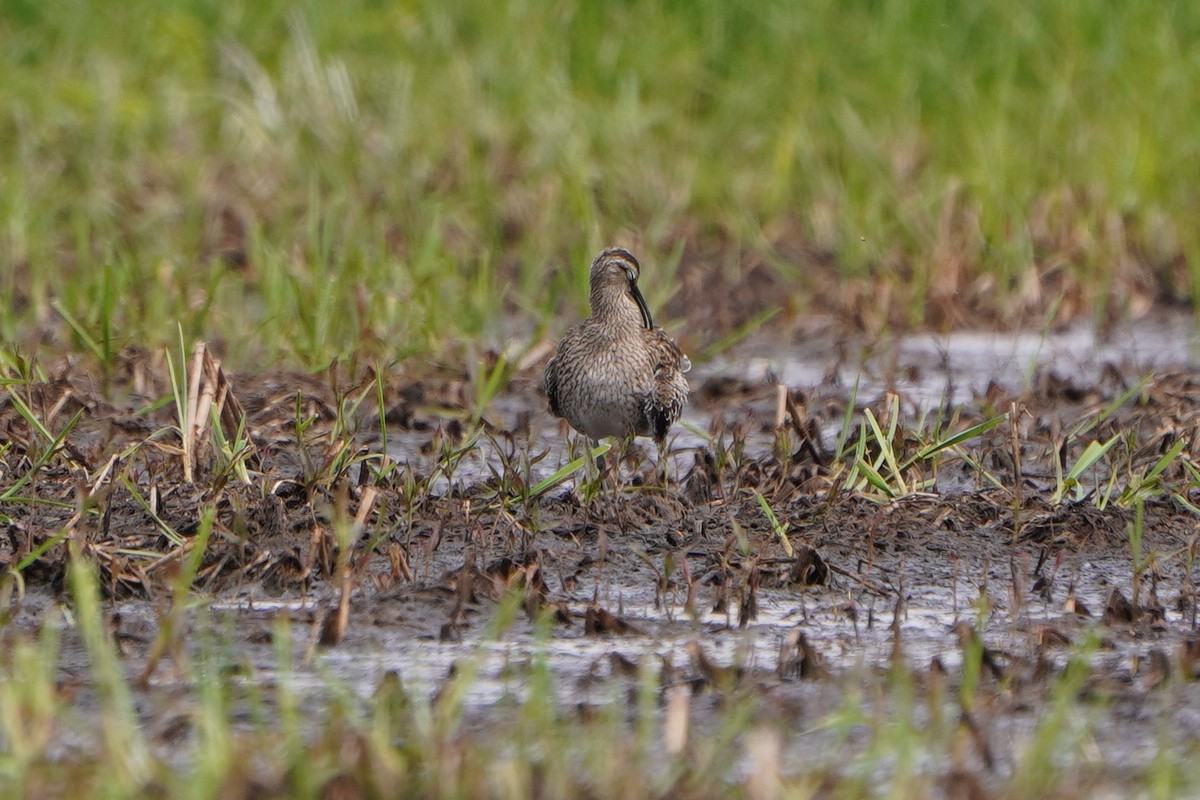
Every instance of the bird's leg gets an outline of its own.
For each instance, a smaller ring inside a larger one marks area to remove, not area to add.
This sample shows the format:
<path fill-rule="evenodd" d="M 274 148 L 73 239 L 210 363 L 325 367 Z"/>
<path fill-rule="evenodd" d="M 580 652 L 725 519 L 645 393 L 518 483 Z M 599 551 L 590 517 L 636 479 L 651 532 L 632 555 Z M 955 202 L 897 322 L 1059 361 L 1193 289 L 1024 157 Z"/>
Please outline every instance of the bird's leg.
<path fill-rule="evenodd" d="M 599 480 L 603 473 L 604 462 L 602 456 L 593 456 L 594 451 L 599 447 L 599 442 L 589 437 L 587 440 L 587 447 L 585 469 L 585 473 L 588 479 L 592 481 Z"/>
<path fill-rule="evenodd" d="M 582 502 L 590 503 L 603 488 L 604 466 L 603 455 L 592 455 L 599 446 L 598 440 L 587 438 L 584 456 L 583 475 L 575 487 Z M 572 451 L 572 456 L 576 455 Z"/>
<path fill-rule="evenodd" d="M 610 460 L 610 468 L 612 475 L 611 493 L 610 497 L 611 507 L 611 516 L 620 532 L 625 533 L 627 529 L 627 522 L 624 512 L 622 497 L 621 465 L 632 442 L 632 437 L 624 437 L 617 440 L 613 449 L 613 456 Z"/>
<path fill-rule="evenodd" d="M 603 475 L 605 467 L 605 458 L 603 454 L 594 456 L 594 463 L 597 475 Z M 598 440 L 589 438 L 590 452 L 594 452 L 599 446 Z"/>
<path fill-rule="evenodd" d="M 597 492 L 601 487 L 602 472 L 597 468 L 597 460 L 593 458 L 592 453 L 598 445 L 595 440 L 588 438 L 583 438 L 585 448 L 583 470 L 583 474 L 577 481 L 575 490 L 583 509 L 584 517 L 583 532 L 586 533 L 593 523 L 593 506 Z M 573 448 L 570 456 L 574 457 L 575 453 Z M 581 439 L 577 438 L 573 442 L 578 443 Z"/>
<path fill-rule="evenodd" d="M 587 470 L 589 474 L 593 476 L 593 485 L 596 491 L 602 496 L 606 493 L 604 484 L 606 467 L 604 455 L 596 455 L 593 459 L 592 454 L 599 446 L 599 441 L 589 438 L 588 442 L 589 446 Z M 603 521 L 596 525 L 598 537 L 598 559 L 601 564 L 605 563 L 607 558 L 607 530 Z M 588 502 L 588 516 L 591 517 L 592 502 Z"/>
<path fill-rule="evenodd" d="M 657 464 L 658 477 L 661 488 L 666 491 L 669 485 L 669 476 L 668 471 L 666 437 L 657 442 L 658 453 Z"/>

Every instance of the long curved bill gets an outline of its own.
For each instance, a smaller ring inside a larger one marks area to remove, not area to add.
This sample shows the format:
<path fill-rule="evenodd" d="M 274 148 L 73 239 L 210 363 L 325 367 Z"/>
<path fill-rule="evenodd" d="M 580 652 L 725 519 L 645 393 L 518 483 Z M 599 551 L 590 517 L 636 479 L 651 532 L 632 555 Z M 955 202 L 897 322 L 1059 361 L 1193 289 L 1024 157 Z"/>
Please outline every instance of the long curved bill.
<path fill-rule="evenodd" d="M 654 326 L 651 314 L 645 301 L 635 281 L 630 281 L 630 292 L 639 307 L 646 329 L 653 330 Z"/>

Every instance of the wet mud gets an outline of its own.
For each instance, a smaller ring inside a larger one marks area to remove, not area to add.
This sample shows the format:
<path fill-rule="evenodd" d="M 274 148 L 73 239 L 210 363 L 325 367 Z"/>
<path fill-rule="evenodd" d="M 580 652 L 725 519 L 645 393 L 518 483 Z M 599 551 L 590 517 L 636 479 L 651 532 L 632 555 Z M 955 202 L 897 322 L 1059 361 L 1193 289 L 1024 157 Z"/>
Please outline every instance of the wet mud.
<path fill-rule="evenodd" d="M 692 402 L 664 453 L 641 444 L 609 457 L 609 470 L 597 485 L 580 472 L 553 480 L 582 446 L 545 412 L 537 387 L 540 363 L 523 364 L 506 393 L 479 409 L 468 374 L 346 381 L 289 374 L 224 376 L 244 413 L 248 448 L 241 461 L 203 438 L 186 481 L 174 408 L 151 405 L 170 391 L 156 357 L 133 354 L 107 382 L 63 365 L 49 379 L 0 394 L 0 490 L 7 490 L 0 564 L 21 573 L 24 595 L 6 594 L 7 635 L 35 629 L 68 600 L 64 584 L 71 540 L 98 568 L 114 635 L 146 686 L 166 690 L 184 681 L 167 660 L 146 667 L 182 557 L 212 508 L 213 529 L 193 586 L 210 601 L 188 624 L 221 631 L 231 667 L 270 680 L 285 629 L 306 691 L 320 695 L 335 674 L 369 700 L 391 673 L 411 692 L 435 695 L 464 663 L 476 670 L 467 705 L 472 725 L 497 726 L 536 662 L 547 664 L 562 704 L 584 710 L 624 695 L 649 668 L 665 695 L 686 691 L 696 725 L 735 697 L 752 703 L 758 716 L 802 735 L 786 738 L 785 765 L 797 769 L 861 744 L 854 730 L 824 724 L 847 705 L 887 714 L 897 664 L 916 679 L 923 725 L 951 717 L 969 733 L 959 762 L 921 768 L 975 782 L 1001 778 L 1029 744 L 1036 721 L 1074 659 L 1086 660 L 1086 675 L 1075 690 L 1098 755 L 1082 785 L 1112 789 L 1153 758 L 1157 741 L 1200 736 L 1194 559 L 1200 498 L 1193 466 L 1199 380 L 1191 322 L 1164 317 L 1099 337 L 1082 327 L 1035 335 L 919 335 L 870 346 L 818 331 L 789 344 L 751 339 L 694 370 Z M 63 680 L 82 679 L 86 658 L 68 631 L 64 639 Z M 48 432 L 70 431 L 56 448 L 11 399 L 17 394 Z M 1110 440 L 1109 448 L 1071 483 L 1071 467 Z M 170 726 L 149 700 L 142 706 L 148 726 Z M 977 671 L 978 690 L 968 704 L 958 689 Z M 511 622 L 495 628 L 497 612 L 515 601 Z M 982 432 L 949 446 L 944 443 L 974 426 Z"/>

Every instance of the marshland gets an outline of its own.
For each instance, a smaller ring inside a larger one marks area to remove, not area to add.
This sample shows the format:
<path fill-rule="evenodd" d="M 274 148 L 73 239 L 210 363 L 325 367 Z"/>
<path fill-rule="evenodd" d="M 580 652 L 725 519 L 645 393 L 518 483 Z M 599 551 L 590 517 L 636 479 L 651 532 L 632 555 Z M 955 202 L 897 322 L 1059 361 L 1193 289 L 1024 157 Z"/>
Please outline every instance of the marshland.
<path fill-rule="evenodd" d="M 1200 163 L 1200 10 L 1186 4 L 652 2 L 170 3 L 0 4 L 0 785 L 6 795 L 37 797 L 1188 797 L 1197 778 L 1197 438 Z M 605 443 L 608 472 L 594 476 L 587 442 L 550 414 L 540 377 L 560 335 L 588 312 L 587 264 L 614 243 L 637 253 L 647 306 L 692 360 L 690 402 L 664 445 Z"/>

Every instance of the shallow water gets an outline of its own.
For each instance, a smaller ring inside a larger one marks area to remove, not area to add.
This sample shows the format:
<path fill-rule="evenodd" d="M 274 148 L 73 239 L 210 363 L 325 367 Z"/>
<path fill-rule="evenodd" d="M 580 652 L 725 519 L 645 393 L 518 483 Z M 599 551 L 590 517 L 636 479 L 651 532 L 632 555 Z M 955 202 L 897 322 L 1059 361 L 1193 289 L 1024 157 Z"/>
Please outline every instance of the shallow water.
<path fill-rule="evenodd" d="M 892 564 L 909 586 L 897 621 L 894 600 L 853 593 L 851 583 L 836 578 L 831 588 L 760 589 L 756 619 L 739 629 L 736 606 L 727 613 L 712 612 L 714 596 L 699 592 L 695 619 L 679 601 L 655 605 L 652 591 L 642 579 L 623 582 L 614 570 L 605 604 L 638 630 L 630 635 L 584 636 L 581 626 L 585 597 L 566 603 L 580 615 L 570 626 L 555 625 L 549 636 L 539 636 L 522 616 L 497 639 L 480 638 L 485 624 L 473 625 L 462 641 L 442 641 L 430 631 L 418 636 L 409 628 L 362 616 L 363 606 L 357 604 L 347 641 L 336 647 L 311 648 L 312 632 L 306 624 L 293 624 L 294 645 L 317 657 L 291 678 L 298 691 L 323 692 L 330 676 L 346 683 L 368 698 L 386 672 L 395 671 L 411 693 L 432 695 L 444 683 L 453 665 L 474 664 L 478 674 L 468 693 L 468 705 L 483 708 L 519 693 L 530 658 L 544 659 L 553 674 L 560 701 L 567 705 L 586 699 L 587 678 L 608 676 L 608 655 L 615 652 L 635 661 L 664 658 L 689 673 L 688 645 L 697 641 L 713 661 L 767 675 L 776 671 L 781 645 L 793 630 L 802 631 L 829 671 L 836 674 L 863 668 L 887 668 L 895 647 L 894 623 L 898 623 L 905 659 L 918 669 L 936 659 L 953 672 L 961 667 L 962 653 L 956 625 L 964 620 L 979 632 L 987 645 L 1013 652 L 1031 652 L 1037 629 L 1052 626 L 1080 642 L 1096 622 L 1065 612 L 1066 582 L 1059 579 L 1050 600 L 1027 594 L 1018 610 L 1011 609 L 1011 574 L 1007 565 L 988 566 L 965 558 L 963 562 Z M 1080 560 L 1070 566 L 1076 599 L 1098 615 L 1104 608 L 1108 586 L 1116 584 L 1128 593 L 1129 563 L 1111 556 Z M 315 596 L 304 601 L 217 601 L 210 606 L 215 614 L 251 615 L 260 625 L 280 614 L 292 616 L 330 605 L 334 598 Z M 1093 657 L 1109 664 L 1122 664 L 1124 672 L 1149 643 L 1142 637 L 1113 637 Z M 120 611 L 132 620 L 151 620 L 151 608 L 141 601 L 122 604 Z M 1174 608 L 1167 608 L 1164 629 L 1187 626 L 1188 620 Z M 258 679 L 271 679 L 269 647 L 261 651 Z M 366 606 L 389 600 L 364 598 Z"/>
<path fill-rule="evenodd" d="M 763 338 L 747 341 L 732 354 L 715 359 L 698 370 L 697 376 L 734 375 L 753 382 L 777 380 L 792 388 L 805 389 L 822 385 L 831 372 L 842 387 L 858 386 L 861 399 L 873 399 L 891 390 L 900 393 L 922 410 L 945 404 L 964 405 L 985 394 L 991 381 L 1011 394 L 1030 389 L 1038 373 L 1047 370 L 1085 385 L 1098 383 L 1107 367 L 1116 367 L 1122 374 L 1141 375 L 1154 371 L 1196 366 L 1200 361 L 1200 332 L 1191 316 L 1166 314 L 1118 325 L 1103 334 L 1083 321 L 1054 331 L 1002 333 L 987 331 L 957 331 L 944 334 L 924 333 L 907 334 L 872 345 L 856 340 L 837 342 L 821 336 L 786 348 Z M 835 350 L 851 354 L 847 359 L 833 356 Z"/>
<path fill-rule="evenodd" d="M 1119 325 L 1103 335 L 1082 321 L 1056 331 L 1006 333 L 958 331 L 945 334 L 915 333 L 872 345 L 860 340 L 838 341 L 822 334 L 788 345 L 759 336 L 742 343 L 731 352 L 694 367 L 688 376 L 694 391 L 713 379 L 732 378 L 763 387 L 758 396 L 741 402 L 702 407 L 689 405 L 668 440 L 668 456 L 677 475 L 685 474 L 695 453 L 705 447 L 708 441 L 695 431 L 711 431 L 715 419 L 744 431 L 747 455 L 758 458 L 770 452 L 774 440 L 770 428 L 776 414 L 773 387 L 776 383 L 820 397 L 856 398 L 858 405 L 878 405 L 887 392 L 897 393 L 905 410 L 915 415 L 948 405 L 954 407 L 975 405 L 992 384 L 1014 396 L 1029 390 L 1041 375 L 1053 375 L 1085 387 L 1099 384 L 1110 370 L 1132 381 L 1156 371 L 1190 368 L 1200 364 L 1200 333 L 1190 316 L 1167 314 Z M 533 481 L 545 479 L 570 461 L 571 451 L 564 425 L 549 414 L 542 395 L 528 386 L 528 391 L 498 396 L 486 416 L 499 429 L 513 429 L 523 415 L 532 417 L 529 440 L 515 445 L 535 453 L 548 452 L 548 456 L 530 469 Z M 490 465 L 499 465 L 497 445 L 484 438 L 450 478 L 441 476 L 432 484 L 435 492 L 488 479 Z M 432 474 L 438 455 L 419 453 L 429 435 L 398 431 L 390 439 L 389 456 L 425 475 Z M 841 428 L 840 420 L 821 425 L 822 445 L 832 452 Z M 645 458 L 657 459 L 656 449 L 641 439 Z M 583 442 L 575 442 L 577 455 Z"/>

